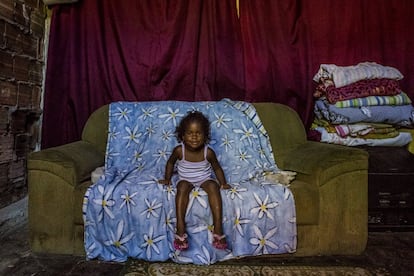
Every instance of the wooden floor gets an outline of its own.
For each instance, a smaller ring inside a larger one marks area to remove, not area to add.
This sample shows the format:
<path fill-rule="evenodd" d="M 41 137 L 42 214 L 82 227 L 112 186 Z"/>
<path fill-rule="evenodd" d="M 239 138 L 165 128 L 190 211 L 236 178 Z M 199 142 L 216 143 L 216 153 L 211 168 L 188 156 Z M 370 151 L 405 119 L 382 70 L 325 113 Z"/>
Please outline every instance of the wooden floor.
<path fill-rule="evenodd" d="M 67 275 L 119 275 L 124 268 L 124 264 L 103 262 L 99 261 L 87 261 L 81 256 L 54 255 L 46 254 L 35 254 L 31 252 L 28 242 L 28 233 L 27 224 L 25 223 L 15 228 L 11 235 L 1 238 L 0 255 L 0 275 Z M 274 258 L 274 262 L 278 262 L 282 265 L 343 265 L 363 267 L 369 267 L 371 271 L 376 270 L 375 275 L 399 275 L 403 276 L 414 275 L 414 232 L 370 232 L 369 235 L 367 248 L 363 254 L 358 256 L 318 256 L 314 257 Z"/>

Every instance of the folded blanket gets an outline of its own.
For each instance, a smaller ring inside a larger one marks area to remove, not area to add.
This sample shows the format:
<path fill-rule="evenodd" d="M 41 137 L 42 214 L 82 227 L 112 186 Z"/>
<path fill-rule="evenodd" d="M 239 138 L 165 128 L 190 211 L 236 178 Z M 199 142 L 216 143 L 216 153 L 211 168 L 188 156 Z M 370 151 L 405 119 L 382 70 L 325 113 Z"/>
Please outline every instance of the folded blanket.
<path fill-rule="evenodd" d="M 400 94 L 391 96 L 371 96 L 359 98 L 349 99 L 351 100 L 337 101 L 334 106 L 341 108 L 348 107 L 375 106 L 376 105 L 407 105 L 412 103 L 411 99 L 410 99 L 406 93 L 402 92 Z"/>
<path fill-rule="evenodd" d="M 322 80 L 320 84 L 316 88 L 315 97 L 320 97 L 325 96 L 329 102 L 329 103 L 334 104 L 339 101 L 343 101 L 352 99 L 365 97 L 372 96 L 390 96 L 399 94 L 401 91 L 398 81 L 393 79 L 377 79 L 361 80 L 347 85 L 339 88 L 335 87 L 334 83 L 329 79 L 325 79 L 327 80 Z"/>
<path fill-rule="evenodd" d="M 361 80 L 368 79 L 377 79 L 381 78 L 386 79 L 392 79 L 399 80 L 403 78 L 403 76 L 399 70 L 395 68 L 378 64 L 374 62 L 365 62 L 352 66 L 338 66 L 334 64 L 321 64 L 319 69 L 312 80 L 319 83 L 324 79 L 332 79 L 334 83 L 335 87 L 339 88 Z"/>
<path fill-rule="evenodd" d="M 325 120 L 315 118 L 312 124 L 311 129 L 315 129 L 319 127 L 323 127 L 328 133 L 335 133 L 341 137 L 353 137 L 369 139 L 379 139 L 396 137 L 400 134 L 397 129 L 391 125 L 387 124 L 373 123 L 364 123 L 344 124 L 334 125 Z"/>
<path fill-rule="evenodd" d="M 321 127 L 317 127 L 314 129 L 321 134 L 320 142 L 343 145 L 348 146 L 358 146 L 362 145 L 373 146 L 404 146 L 410 143 L 412 140 L 411 134 L 406 132 L 400 132 L 396 137 L 380 139 L 367 139 L 348 136 L 342 137 L 335 133 L 329 133 L 325 128 Z"/>
<path fill-rule="evenodd" d="M 326 100 L 316 100 L 314 107 L 315 116 L 319 119 L 324 119 L 333 124 L 348 124 L 361 122 L 378 123 L 384 123 L 401 126 L 412 128 L 414 125 L 414 108 L 411 104 L 405 105 L 400 105 L 392 106 L 388 105 L 378 106 L 372 106 L 352 107 L 340 108 L 328 103 Z"/>
<path fill-rule="evenodd" d="M 85 251 L 88 259 L 97 258 L 110 261 L 125 261 L 129 258 L 137 258 L 149 261 L 164 261 L 168 259 L 181 263 L 209 264 L 238 256 L 287 253 L 296 251 L 296 217 L 293 195 L 287 187 L 265 179 L 266 173 L 279 171 L 272 154 L 269 138 L 253 106 L 244 102 L 237 102 L 226 99 L 218 102 L 184 102 L 176 101 L 154 102 L 118 102 L 110 105 L 109 112 L 108 140 L 104 175 L 93 185 L 89 187 L 85 195 L 83 207 L 85 227 Z M 173 176 L 171 186 L 158 184 L 158 179 L 163 179 L 166 162 L 172 150 L 178 144 L 174 135 L 175 128 L 181 117 L 191 110 L 198 110 L 206 114 L 211 123 L 211 138 L 209 146 L 214 149 L 232 189 L 220 191 L 223 201 L 223 230 L 229 246 L 227 250 L 217 250 L 212 245 L 212 217 L 208 202 L 207 194 L 200 188 L 194 188 L 190 195 L 186 218 L 186 226 L 190 248 L 185 251 L 176 250 L 172 247 L 175 231 L 175 199 L 177 175 Z"/>

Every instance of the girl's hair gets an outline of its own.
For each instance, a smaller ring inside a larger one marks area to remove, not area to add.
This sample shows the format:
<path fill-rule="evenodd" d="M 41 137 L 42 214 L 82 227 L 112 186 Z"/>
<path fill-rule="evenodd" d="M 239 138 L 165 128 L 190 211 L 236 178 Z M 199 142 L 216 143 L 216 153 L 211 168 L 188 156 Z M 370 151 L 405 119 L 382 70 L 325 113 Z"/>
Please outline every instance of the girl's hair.
<path fill-rule="evenodd" d="M 178 141 L 182 142 L 185 131 L 192 122 L 196 122 L 200 124 L 203 132 L 204 132 L 205 140 L 204 142 L 207 143 L 209 142 L 211 137 L 210 128 L 210 123 L 206 116 L 202 113 L 198 111 L 189 111 L 186 116 L 182 119 L 176 129 L 175 133 Z"/>

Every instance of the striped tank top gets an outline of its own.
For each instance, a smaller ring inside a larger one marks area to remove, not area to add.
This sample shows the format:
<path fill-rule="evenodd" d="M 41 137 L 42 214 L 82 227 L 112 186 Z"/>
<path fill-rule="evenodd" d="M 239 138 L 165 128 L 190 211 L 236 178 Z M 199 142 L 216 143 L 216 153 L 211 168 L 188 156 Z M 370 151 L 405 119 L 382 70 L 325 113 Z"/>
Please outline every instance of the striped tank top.
<path fill-rule="evenodd" d="M 198 187 L 207 180 L 212 179 L 212 169 L 211 165 L 206 158 L 208 146 L 205 146 L 204 151 L 204 160 L 197 162 L 192 162 L 185 160 L 185 150 L 184 143 L 182 143 L 182 159 L 177 161 L 177 169 L 180 180 L 185 180 L 191 183 L 195 186 Z"/>

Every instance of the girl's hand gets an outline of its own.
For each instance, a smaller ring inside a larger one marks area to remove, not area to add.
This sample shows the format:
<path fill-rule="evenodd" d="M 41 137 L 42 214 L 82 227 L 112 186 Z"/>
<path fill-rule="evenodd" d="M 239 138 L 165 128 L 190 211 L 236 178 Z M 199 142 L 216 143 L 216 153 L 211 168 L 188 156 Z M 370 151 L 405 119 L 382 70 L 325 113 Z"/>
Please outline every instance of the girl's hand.
<path fill-rule="evenodd" d="M 222 189 L 231 189 L 231 186 L 227 183 L 223 184 L 219 187 Z"/>
<path fill-rule="evenodd" d="M 158 180 L 158 183 L 161 184 L 166 185 L 170 185 L 171 183 L 171 181 L 169 180 L 161 179 L 163 180 Z"/>

